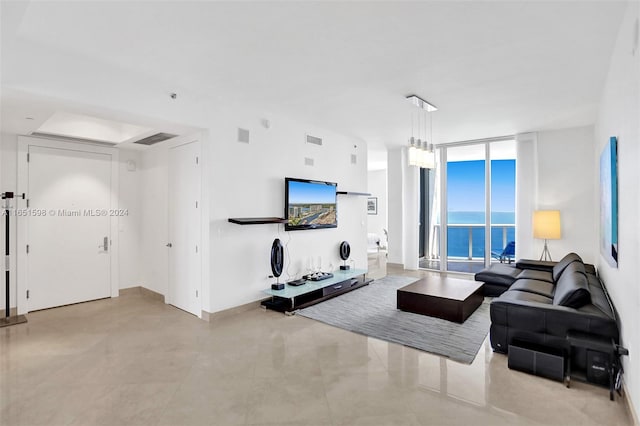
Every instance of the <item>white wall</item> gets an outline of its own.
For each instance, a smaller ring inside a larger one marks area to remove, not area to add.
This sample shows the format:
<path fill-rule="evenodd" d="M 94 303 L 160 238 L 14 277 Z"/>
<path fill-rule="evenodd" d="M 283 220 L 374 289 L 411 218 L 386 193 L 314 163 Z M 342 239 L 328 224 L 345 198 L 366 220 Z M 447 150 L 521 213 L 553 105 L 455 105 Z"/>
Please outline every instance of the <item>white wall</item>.
<path fill-rule="evenodd" d="M 160 144 L 152 147 L 142 153 L 140 163 L 139 174 L 141 195 L 141 215 L 142 219 L 140 231 L 141 238 L 140 243 L 140 281 L 142 286 L 166 296 L 168 292 L 168 250 L 166 246 L 168 239 L 168 171 L 167 167 L 168 155 L 166 144 Z"/>
<path fill-rule="evenodd" d="M 141 161 L 141 155 L 139 151 L 125 150 L 119 150 L 119 171 L 118 208 L 127 210 L 128 214 L 119 218 L 118 231 L 119 255 L 119 285 L 121 289 L 138 286 L 141 282 L 140 272 L 141 250 L 141 226 L 142 222 L 141 207 L 140 171 Z M 132 164 L 134 170 L 129 170 L 128 161 Z"/>
<path fill-rule="evenodd" d="M 516 259 L 535 259 L 539 257 L 540 253 L 535 253 L 534 246 L 532 220 L 532 212 L 536 209 L 537 197 L 537 132 L 516 135 L 516 251 Z"/>
<path fill-rule="evenodd" d="M 388 219 L 389 241 L 388 262 L 402 265 L 406 269 L 414 270 L 418 269 L 419 235 L 419 169 L 408 165 L 406 149 L 400 148 L 388 152 Z"/>
<path fill-rule="evenodd" d="M 594 179 L 598 172 L 594 166 L 594 139 L 592 126 L 548 131 L 537 132 L 537 186 L 536 191 L 537 195 L 536 210 L 560 210 L 562 235 L 560 240 L 549 240 L 548 247 L 554 260 L 558 260 L 568 252 L 576 252 L 588 263 L 595 263 L 597 258 L 593 245 L 594 229 L 596 229 L 597 211 L 592 208 L 596 189 Z M 533 258 L 538 258 L 543 249 L 543 240 L 533 239 Z M 532 238 L 532 233 L 528 236 Z"/>
<path fill-rule="evenodd" d="M 371 193 L 371 197 L 377 197 L 378 208 L 377 215 L 367 215 L 368 222 L 367 227 L 369 233 L 375 233 L 380 237 L 383 244 L 386 244 L 385 236 L 383 230 L 388 230 L 387 213 L 387 171 L 385 168 L 384 170 L 368 171 L 368 188 L 367 192 Z"/>
<path fill-rule="evenodd" d="M 640 326 L 638 320 L 640 309 L 640 287 L 638 278 L 640 257 L 640 223 L 638 217 L 640 210 L 640 170 L 640 53 L 638 49 L 637 30 L 640 17 L 640 2 L 629 2 L 612 56 L 595 130 L 595 153 L 592 163 L 594 169 L 599 170 L 599 156 L 611 136 L 618 137 L 619 209 L 619 245 L 618 268 L 612 268 L 599 254 L 597 263 L 600 274 L 606 284 L 621 321 L 622 344 L 630 350 L 630 356 L 623 358 L 626 386 L 636 414 L 640 414 Z M 599 199 L 595 198 L 591 208 L 595 212 L 600 211 Z M 597 237 L 592 243 L 594 250 L 599 250 Z M 598 188 L 597 175 L 594 179 L 594 185 Z M 594 229 L 598 229 L 599 224 L 598 220 Z"/>
<path fill-rule="evenodd" d="M 217 119 L 209 127 L 211 143 L 207 144 L 210 170 L 210 236 L 211 312 L 217 311 L 264 298 L 261 290 L 269 287 L 274 280 L 270 278 L 269 253 L 274 238 L 280 238 L 287 248 L 288 255 L 282 280 L 305 273 L 310 257 L 316 262 L 321 258 L 323 271 L 338 267 L 340 261 L 338 251 L 339 243 L 344 240 L 350 241 L 356 268 L 367 269 L 366 249 L 366 196 L 338 196 L 338 228 L 284 232 L 282 224 L 238 225 L 227 222 L 229 217 L 245 217 L 282 216 L 284 212 L 284 177 L 295 177 L 337 182 L 338 190 L 367 192 L 366 145 L 315 126 L 294 121 L 285 117 L 269 116 L 271 127 L 267 129 L 261 125 L 262 115 L 248 112 L 228 112 Z M 250 129 L 250 144 L 237 142 L 237 127 Z M 306 133 L 324 138 L 322 146 L 304 143 Z M 305 166 L 305 158 L 313 158 L 314 166 Z M 351 154 L 357 154 L 357 164 L 351 164 Z"/>
<path fill-rule="evenodd" d="M 404 240 L 403 235 L 404 231 L 403 227 L 404 215 L 404 168 L 402 167 L 403 155 L 402 149 L 395 149 L 388 152 L 387 160 L 388 164 L 387 174 L 388 178 L 388 231 L 389 235 L 388 240 L 388 263 L 404 264 Z"/>
<path fill-rule="evenodd" d="M 0 157 L 0 192 L 12 191 L 16 193 L 17 165 L 15 161 L 17 146 L 17 136 L 12 134 L 2 133 L 0 136 L 0 149 L 3 153 Z M 10 307 L 16 307 L 16 255 L 16 220 L 15 216 L 10 216 L 10 253 L 12 254 L 10 258 Z M 0 254 L 4 259 L 5 251 L 5 217 L 0 215 Z M 0 282 L 0 310 L 4 310 L 6 301 L 5 294 L 5 285 L 4 262 Z M 10 206 L 15 207 L 17 200 L 11 200 Z M 0 201 L 0 206 L 4 205 L 4 201 Z"/>

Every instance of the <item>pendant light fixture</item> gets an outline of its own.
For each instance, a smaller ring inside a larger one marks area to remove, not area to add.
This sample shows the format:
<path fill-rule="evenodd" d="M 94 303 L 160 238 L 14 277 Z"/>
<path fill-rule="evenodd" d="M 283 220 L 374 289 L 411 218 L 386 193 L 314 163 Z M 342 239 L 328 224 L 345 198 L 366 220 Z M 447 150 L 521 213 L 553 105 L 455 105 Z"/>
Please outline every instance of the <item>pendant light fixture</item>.
<path fill-rule="evenodd" d="M 424 140 L 420 140 L 420 133 L 422 132 L 421 117 L 418 115 L 418 138 L 414 139 L 414 122 L 412 113 L 412 135 L 409 141 L 409 150 L 408 161 L 409 165 L 418 167 L 431 169 L 435 168 L 435 157 L 433 141 L 432 122 L 432 117 L 430 113 L 437 110 L 435 106 L 415 95 L 411 95 L 406 97 L 411 103 L 424 111 Z M 429 115 L 431 136 L 430 137 L 431 143 L 427 139 L 427 114 Z"/>

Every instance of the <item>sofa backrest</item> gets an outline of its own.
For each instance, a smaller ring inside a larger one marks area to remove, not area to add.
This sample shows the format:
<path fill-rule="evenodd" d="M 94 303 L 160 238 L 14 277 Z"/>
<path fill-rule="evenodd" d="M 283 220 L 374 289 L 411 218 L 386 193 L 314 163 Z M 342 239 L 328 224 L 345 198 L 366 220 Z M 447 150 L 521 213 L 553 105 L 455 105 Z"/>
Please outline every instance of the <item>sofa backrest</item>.
<path fill-rule="evenodd" d="M 589 289 L 588 280 L 582 262 L 577 262 L 573 261 L 563 271 L 559 279 L 556 284 L 553 301 L 553 305 L 559 305 L 574 308 L 579 308 L 591 302 L 591 295 Z"/>
<path fill-rule="evenodd" d="M 579 255 L 575 253 L 569 253 L 562 258 L 553 268 L 552 274 L 554 282 L 557 282 L 566 268 L 574 262 L 578 262 L 583 263 Z"/>

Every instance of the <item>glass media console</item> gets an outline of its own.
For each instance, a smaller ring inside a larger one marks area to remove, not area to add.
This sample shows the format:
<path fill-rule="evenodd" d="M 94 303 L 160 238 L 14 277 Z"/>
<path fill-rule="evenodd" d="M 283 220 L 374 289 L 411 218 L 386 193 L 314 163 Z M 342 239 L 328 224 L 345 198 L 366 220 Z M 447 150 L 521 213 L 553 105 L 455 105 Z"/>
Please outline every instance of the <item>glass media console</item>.
<path fill-rule="evenodd" d="M 354 270 L 339 270 L 333 272 L 334 277 L 319 281 L 308 281 L 304 284 L 299 286 L 292 286 L 287 284 L 283 290 L 278 290 L 266 289 L 262 291 L 271 296 L 271 299 L 266 300 L 261 303 L 265 308 L 287 313 L 309 306 L 369 284 L 374 280 L 366 279 L 367 270 L 352 269 Z"/>

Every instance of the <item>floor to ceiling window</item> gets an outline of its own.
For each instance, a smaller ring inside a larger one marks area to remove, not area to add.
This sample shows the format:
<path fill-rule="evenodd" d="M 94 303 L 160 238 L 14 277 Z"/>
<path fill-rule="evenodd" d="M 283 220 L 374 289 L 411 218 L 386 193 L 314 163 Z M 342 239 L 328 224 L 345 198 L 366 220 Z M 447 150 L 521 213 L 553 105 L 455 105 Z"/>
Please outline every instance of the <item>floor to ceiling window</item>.
<path fill-rule="evenodd" d="M 421 171 L 421 190 L 420 267 L 431 269 L 472 273 L 479 271 L 492 262 L 511 262 L 514 256 L 515 244 L 515 140 L 501 140 L 444 146 L 439 149 L 439 159 L 436 171 Z"/>
<path fill-rule="evenodd" d="M 491 205 L 491 235 L 490 256 L 489 260 L 493 263 L 498 262 L 509 263 L 513 261 L 515 256 L 515 187 L 516 181 L 515 140 L 494 142 L 489 145 L 490 151 L 491 179 L 490 183 Z"/>

